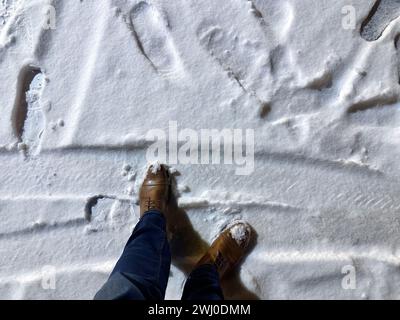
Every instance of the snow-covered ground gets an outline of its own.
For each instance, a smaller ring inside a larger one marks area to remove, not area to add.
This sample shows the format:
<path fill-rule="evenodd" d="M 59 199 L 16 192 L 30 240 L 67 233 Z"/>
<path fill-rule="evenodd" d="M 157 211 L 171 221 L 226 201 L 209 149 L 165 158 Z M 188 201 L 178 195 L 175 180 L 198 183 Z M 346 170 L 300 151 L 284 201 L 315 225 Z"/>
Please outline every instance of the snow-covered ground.
<path fill-rule="evenodd" d="M 345 299 L 400 298 L 400 102 L 398 36 L 400 32 L 400 0 L 381 0 L 378 8 L 374 0 L 0 0 L 0 299 L 91 299 L 107 278 L 138 218 L 135 200 L 146 164 L 147 134 L 151 128 L 168 130 L 171 120 L 181 129 L 253 129 L 255 133 L 255 166 L 252 175 L 235 175 L 235 165 L 176 165 L 180 209 L 171 219 L 174 227 L 170 240 L 174 259 L 166 298 L 179 299 L 187 271 L 218 232 L 235 219 L 248 220 L 258 235 L 253 249 L 236 274 L 223 282 L 227 298 L 296 299 L 302 298 Z"/>

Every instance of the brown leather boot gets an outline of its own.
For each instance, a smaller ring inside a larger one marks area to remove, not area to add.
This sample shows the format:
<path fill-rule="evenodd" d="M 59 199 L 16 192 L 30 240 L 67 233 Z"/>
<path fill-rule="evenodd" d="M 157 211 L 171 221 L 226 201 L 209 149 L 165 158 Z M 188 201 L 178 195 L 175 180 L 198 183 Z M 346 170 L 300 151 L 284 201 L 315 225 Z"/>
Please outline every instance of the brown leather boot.
<path fill-rule="evenodd" d="M 169 172 L 165 165 L 151 165 L 148 170 L 145 178 L 139 192 L 140 217 L 142 217 L 147 211 L 152 210 L 156 210 L 161 211 L 165 216 L 168 205 L 171 185 L 171 182 Z"/>
<path fill-rule="evenodd" d="M 214 264 L 217 268 L 220 278 L 222 278 L 233 269 L 246 253 L 252 236 L 252 230 L 249 224 L 240 221 L 232 224 L 221 233 L 197 264 L 197 267 L 206 264 Z"/>

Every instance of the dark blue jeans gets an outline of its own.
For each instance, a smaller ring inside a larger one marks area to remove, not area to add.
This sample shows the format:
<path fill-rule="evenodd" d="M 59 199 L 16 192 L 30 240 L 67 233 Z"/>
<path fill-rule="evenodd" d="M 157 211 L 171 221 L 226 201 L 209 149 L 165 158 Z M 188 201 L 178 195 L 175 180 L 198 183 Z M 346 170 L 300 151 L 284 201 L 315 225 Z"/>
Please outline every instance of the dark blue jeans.
<path fill-rule="evenodd" d="M 116 300 L 120 299 L 143 300 L 164 300 L 170 270 L 171 256 L 168 242 L 166 234 L 166 222 L 162 213 L 154 210 L 146 213 L 141 219 L 135 228 L 123 251 L 122 255 L 118 261 L 108 280 L 99 291 L 96 295 L 94 299 L 105 300 Z M 183 292 L 182 300 L 222 300 L 223 296 L 216 267 L 212 265 L 204 265 L 197 268 L 191 273 L 186 282 Z"/>

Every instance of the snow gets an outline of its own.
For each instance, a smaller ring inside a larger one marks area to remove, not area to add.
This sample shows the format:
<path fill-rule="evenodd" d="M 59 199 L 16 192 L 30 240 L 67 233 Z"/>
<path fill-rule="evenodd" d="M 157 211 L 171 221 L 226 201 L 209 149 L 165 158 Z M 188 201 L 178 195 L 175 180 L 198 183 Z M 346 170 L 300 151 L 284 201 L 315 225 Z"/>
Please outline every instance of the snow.
<path fill-rule="evenodd" d="M 146 170 L 147 172 L 149 169 L 152 174 L 157 174 L 158 171 L 161 170 L 161 163 L 158 161 L 154 162 L 149 164 L 147 169 Z"/>
<path fill-rule="evenodd" d="M 230 236 L 234 239 L 239 246 L 240 246 L 245 243 L 246 243 L 249 238 L 250 234 L 250 232 L 246 224 L 242 223 L 236 222 L 231 228 L 229 231 Z"/>
<path fill-rule="evenodd" d="M 398 38 L 400 24 L 398 0 L 382 0 L 378 8 L 373 0 L 223 0 L 82 0 L 0 0 L 0 65 L 2 76 L 0 83 L 0 219 L 0 297 L 7 299 L 91 299 L 107 278 L 139 218 L 137 194 L 148 163 L 146 153 L 151 142 L 145 137 L 151 128 L 168 132 L 170 122 L 177 123 L 180 133 L 185 129 L 253 129 L 255 134 L 254 171 L 249 175 L 237 175 L 235 164 L 197 164 L 170 163 L 177 184 L 179 210 L 172 218 L 171 247 L 173 262 L 166 298 L 179 298 L 186 275 L 213 239 L 233 221 L 242 220 L 250 223 L 256 235 L 256 242 L 237 273 L 223 283 L 226 298 L 297 299 L 394 299 L 400 297 L 400 193 L 399 64 Z M 351 269 L 355 272 L 355 287 L 345 285 Z M 348 28 L 349 15 L 354 12 L 354 28 Z"/>

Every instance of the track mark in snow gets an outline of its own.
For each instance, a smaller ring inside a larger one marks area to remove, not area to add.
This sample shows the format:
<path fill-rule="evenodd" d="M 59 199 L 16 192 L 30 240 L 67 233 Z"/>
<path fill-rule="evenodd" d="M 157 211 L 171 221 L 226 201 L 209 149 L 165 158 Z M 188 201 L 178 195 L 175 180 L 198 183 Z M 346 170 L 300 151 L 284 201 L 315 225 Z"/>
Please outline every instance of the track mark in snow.
<path fill-rule="evenodd" d="M 37 68 L 29 66 L 23 68 L 20 72 L 18 79 L 17 88 L 17 93 L 15 101 L 14 106 L 13 118 L 14 132 L 19 139 L 22 140 L 24 125 L 28 110 L 27 101 L 27 93 L 33 80 L 41 71 Z"/>
<path fill-rule="evenodd" d="M 243 71 L 237 68 L 230 66 L 232 65 L 228 62 L 232 59 L 231 54 L 232 50 L 235 48 L 236 44 L 228 39 L 229 35 L 224 32 L 217 24 L 204 22 L 200 26 L 197 31 L 197 33 L 200 43 L 207 51 L 221 66 L 239 85 L 244 91 L 248 91 L 245 86 L 241 83 L 240 79 L 243 73 Z"/>
<path fill-rule="evenodd" d="M 314 90 L 322 91 L 322 90 L 331 88 L 333 85 L 333 76 L 331 71 L 327 69 L 325 69 L 320 73 L 316 75 L 317 76 L 308 80 L 310 81 L 303 86 L 307 88 Z"/>
<path fill-rule="evenodd" d="M 383 194 L 379 195 L 380 194 L 356 193 L 354 194 L 346 195 L 342 194 L 334 195 L 329 198 L 330 202 L 340 201 L 342 205 L 346 203 L 347 204 L 353 204 L 357 208 L 364 210 L 368 212 L 372 210 L 389 211 L 395 209 L 398 204 L 393 198 L 387 195 Z"/>
<path fill-rule="evenodd" d="M 377 0 L 368 16 L 362 24 L 361 29 L 361 35 L 365 40 L 370 41 L 375 41 L 379 39 L 390 22 L 397 18 L 400 14 L 400 0 Z"/>
<path fill-rule="evenodd" d="M 354 162 L 350 162 L 342 160 L 333 160 L 321 158 L 313 157 L 309 157 L 305 155 L 299 153 L 283 152 L 270 152 L 263 150 L 259 150 L 261 151 L 256 151 L 255 156 L 263 161 L 266 159 L 276 162 L 285 162 L 292 163 L 297 165 L 298 164 L 303 167 L 309 167 L 313 168 L 317 167 L 326 169 L 332 171 L 342 171 L 346 170 L 349 174 L 357 174 L 374 176 L 379 177 L 384 177 L 383 172 L 379 170 L 366 165 L 362 165 L 358 163 Z"/>
<path fill-rule="evenodd" d="M 0 240 L 5 239 L 10 240 L 8 239 L 19 238 L 25 236 L 32 236 L 32 234 L 40 233 L 45 232 L 50 232 L 54 230 L 76 229 L 76 227 L 85 225 L 86 223 L 85 219 L 81 218 L 76 219 L 72 219 L 64 222 L 44 223 L 36 223 L 29 227 L 23 229 L 10 232 L 0 233 Z"/>
<path fill-rule="evenodd" d="M 58 265 L 56 270 L 58 276 L 76 273 L 88 272 L 101 272 L 105 274 L 109 274 L 112 270 L 115 264 L 115 260 L 106 260 L 100 261 L 72 264 L 59 266 Z M 31 271 L 14 274 L 11 276 L 3 276 L 0 280 L 0 285 L 3 286 L 8 283 L 18 282 L 19 283 L 31 283 L 35 281 L 43 281 L 43 269 L 42 269 L 29 270 Z"/>
<path fill-rule="evenodd" d="M 400 34 L 398 34 L 395 38 L 395 46 L 397 58 L 397 62 L 398 78 L 398 82 L 400 85 Z"/>
<path fill-rule="evenodd" d="M 106 228 L 110 225 L 126 225 L 127 221 L 134 216 L 132 212 L 131 203 L 133 201 L 126 199 L 122 199 L 115 196 L 98 195 L 88 199 L 85 208 L 85 220 L 91 224 L 87 229 L 87 231 L 91 232 L 100 230 Z"/>
<path fill-rule="evenodd" d="M 214 207 L 234 207 L 243 209 L 248 208 L 264 208 L 273 209 L 277 210 L 281 212 L 298 212 L 304 210 L 303 208 L 297 207 L 286 203 L 282 203 L 270 201 L 266 199 L 261 199 L 257 198 L 253 199 L 241 200 L 234 199 L 230 200 L 222 199 L 211 199 L 208 197 L 197 197 L 195 198 L 189 197 L 185 198 L 181 198 L 179 203 L 182 208 L 187 209 L 196 209 Z"/>
<path fill-rule="evenodd" d="M 256 18 L 260 20 L 260 22 L 264 27 L 266 24 L 266 23 L 263 15 L 260 10 L 256 7 L 255 3 L 251 0 L 247 0 L 247 1 L 250 5 L 251 9 L 250 11 Z"/>
<path fill-rule="evenodd" d="M 39 68 L 28 66 L 22 69 L 19 76 L 18 81 L 17 95 L 15 101 L 13 116 L 14 132 L 18 139 L 30 155 L 36 155 L 40 150 L 41 139 L 45 128 L 45 119 L 40 100 L 41 92 L 45 84 L 45 79 Z"/>
<path fill-rule="evenodd" d="M 244 93 L 256 98 L 260 105 L 260 117 L 264 118 L 270 113 L 270 106 L 261 96 L 257 94 L 258 87 L 263 87 L 263 81 L 265 74 L 272 70 L 267 70 L 269 65 L 269 60 L 262 48 L 258 48 L 260 44 L 256 41 L 252 42 L 246 39 L 242 45 L 239 38 L 234 31 L 226 32 L 214 22 L 204 21 L 199 27 L 197 31 L 197 36 L 201 45 L 209 54 L 216 61 L 232 80 L 236 82 L 238 86 L 242 89 Z M 255 62 L 251 57 L 258 57 L 258 61 Z M 252 69 L 255 74 L 250 74 Z M 259 79 L 260 81 L 256 81 L 253 79 Z"/>
<path fill-rule="evenodd" d="M 144 1 L 142 1 L 133 8 L 130 15 L 133 34 L 140 50 L 144 56 L 148 59 L 157 72 L 164 77 L 177 80 L 185 77 L 184 67 L 169 30 L 168 22 L 158 10 L 152 5 Z"/>
<path fill-rule="evenodd" d="M 300 251 L 291 249 L 283 250 L 268 250 L 268 252 L 262 252 L 257 254 L 253 254 L 254 259 L 261 261 L 263 263 L 271 264 L 288 263 L 321 262 L 330 262 L 356 260 L 366 260 L 381 261 L 389 264 L 398 265 L 400 262 L 400 258 L 392 253 L 387 251 L 385 247 L 381 248 L 371 249 L 368 251 L 353 250 L 344 248 L 341 250 L 303 250 Z"/>
<path fill-rule="evenodd" d="M 116 198 L 102 195 L 98 195 L 88 199 L 87 203 L 85 207 L 85 219 L 89 222 L 90 222 L 95 218 L 101 215 L 101 213 L 99 209 L 100 207 L 104 207 L 103 204 L 107 204 L 108 203 L 111 207 L 111 204 L 115 199 Z"/>
<path fill-rule="evenodd" d="M 370 99 L 362 100 L 353 104 L 348 108 L 347 112 L 350 114 L 375 108 L 391 105 L 395 104 L 398 100 L 398 95 L 394 93 L 390 93 L 386 94 L 383 94 L 379 96 L 371 97 Z"/>
<path fill-rule="evenodd" d="M 262 103 L 260 108 L 260 112 L 259 114 L 260 118 L 264 119 L 268 116 L 272 109 L 271 105 L 268 103 Z"/>

